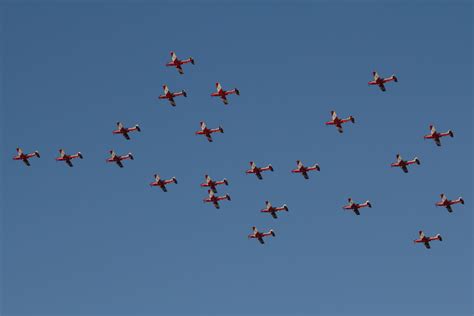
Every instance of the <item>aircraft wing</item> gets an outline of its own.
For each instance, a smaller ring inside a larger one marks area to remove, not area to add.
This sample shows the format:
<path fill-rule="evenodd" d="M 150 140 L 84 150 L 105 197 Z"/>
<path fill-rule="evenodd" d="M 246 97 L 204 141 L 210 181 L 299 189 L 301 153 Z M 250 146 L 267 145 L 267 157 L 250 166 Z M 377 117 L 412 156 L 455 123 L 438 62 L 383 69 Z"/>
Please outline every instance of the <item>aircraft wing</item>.
<path fill-rule="evenodd" d="M 435 139 L 435 143 L 437 146 L 441 146 L 441 143 L 440 138 L 435 138 L 434 141 Z"/>
<path fill-rule="evenodd" d="M 228 103 L 228 101 L 225 95 L 222 95 L 221 98 L 224 104 L 227 105 Z"/>
<path fill-rule="evenodd" d="M 271 212 L 272 217 L 275 219 L 277 219 L 277 216 L 276 212 Z"/>
<path fill-rule="evenodd" d="M 218 202 L 216 201 L 214 201 L 213 204 L 216 209 L 220 209 L 220 206 Z"/>
<path fill-rule="evenodd" d="M 213 142 L 213 140 L 211 134 L 206 134 L 206 135 L 208 142 Z"/>
<path fill-rule="evenodd" d="M 452 205 L 447 205 L 446 208 L 448 211 L 448 212 L 452 213 L 450 212 L 453 212 L 453 210 L 451 206 Z"/>
<path fill-rule="evenodd" d="M 385 92 L 386 90 L 386 89 L 383 83 L 381 84 L 379 84 L 379 89 L 380 87 L 381 91 Z"/>
<path fill-rule="evenodd" d="M 119 167 L 122 168 L 123 168 L 123 165 L 121 161 L 119 160 L 116 161 L 116 162 Z"/>
<path fill-rule="evenodd" d="M 260 172 L 258 171 L 256 171 L 255 174 L 259 180 L 262 180 L 263 178 Z"/>
<path fill-rule="evenodd" d="M 179 74 L 182 74 L 180 75 L 184 74 L 183 67 L 182 69 L 181 65 L 177 65 L 176 67 L 178 70 Z"/>
<path fill-rule="evenodd" d="M 431 248 L 429 242 L 425 242 L 424 244 L 427 249 L 430 249 Z"/>
<path fill-rule="evenodd" d="M 23 159 L 23 162 L 26 164 L 24 165 L 30 166 L 30 162 L 26 159 Z"/>
<path fill-rule="evenodd" d="M 65 160 L 67 165 L 70 167 L 73 167 L 73 165 L 71 161 L 69 160 Z"/>
<path fill-rule="evenodd" d="M 174 98 L 169 98 L 170 105 L 171 104 L 174 108 L 176 105 L 176 104 L 174 100 Z"/>
<path fill-rule="evenodd" d="M 309 177 L 306 171 L 303 171 L 302 174 L 305 179 L 309 179 Z"/>
<path fill-rule="evenodd" d="M 403 172 L 408 173 L 408 169 L 407 166 L 403 166 L 401 167 L 403 171 Z"/>
<path fill-rule="evenodd" d="M 297 168 L 300 169 L 303 167 L 303 163 L 302 162 L 298 160 L 297 163 Z"/>

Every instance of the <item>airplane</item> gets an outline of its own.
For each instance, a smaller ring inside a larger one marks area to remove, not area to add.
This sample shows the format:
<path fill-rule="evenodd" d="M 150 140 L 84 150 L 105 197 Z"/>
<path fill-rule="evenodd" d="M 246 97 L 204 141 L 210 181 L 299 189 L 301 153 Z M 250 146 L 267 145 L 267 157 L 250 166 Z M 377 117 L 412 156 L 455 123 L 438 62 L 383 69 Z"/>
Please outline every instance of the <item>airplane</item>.
<path fill-rule="evenodd" d="M 436 240 L 442 241 L 443 240 L 440 234 L 435 235 L 434 237 L 429 237 L 425 236 L 424 232 L 420 230 L 419 233 L 419 239 L 412 241 L 415 243 L 424 243 L 425 247 L 428 249 L 430 249 L 431 248 L 430 243 L 431 241 Z"/>
<path fill-rule="evenodd" d="M 430 130 L 430 134 L 424 136 L 424 139 L 433 139 L 435 142 L 437 146 L 441 146 L 441 143 L 440 138 L 443 137 L 447 136 L 454 137 L 454 133 L 450 130 L 446 131 L 448 132 L 441 133 L 437 132 L 434 126 L 432 125 L 429 126 Z"/>
<path fill-rule="evenodd" d="M 446 195 L 444 193 L 440 194 L 441 200 L 441 201 L 436 203 L 435 205 L 437 206 L 446 207 L 449 213 L 453 211 L 451 205 L 458 204 L 463 204 L 464 206 L 464 201 L 462 197 L 457 198 L 459 199 L 451 200 L 447 199 Z"/>
<path fill-rule="evenodd" d="M 368 84 L 371 85 L 378 85 L 381 90 L 385 92 L 386 90 L 385 86 L 384 84 L 391 81 L 398 82 L 398 78 L 394 75 L 390 76 L 392 77 L 384 78 L 380 77 L 376 71 L 374 71 L 373 74 L 373 81 L 369 81 Z"/>
<path fill-rule="evenodd" d="M 164 192 L 168 192 L 167 191 L 166 185 L 173 183 L 177 184 L 178 183 L 176 178 L 174 177 L 173 177 L 170 179 L 166 180 L 162 180 L 158 174 L 156 174 L 154 175 L 155 181 L 151 183 L 150 182 L 150 186 L 159 186 Z"/>
<path fill-rule="evenodd" d="M 213 204 L 216 209 L 220 209 L 220 206 L 218 202 L 222 200 L 226 200 L 230 201 L 231 199 L 230 195 L 228 194 L 223 195 L 225 196 L 215 196 L 213 191 L 212 190 L 208 190 L 209 195 L 208 198 L 204 199 L 203 200 L 204 203 L 213 203 Z"/>
<path fill-rule="evenodd" d="M 342 119 L 338 117 L 335 111 L 331 111 L 331 115 L 332 117 L 331 121 L 326 122 L 325 124 L 328 125 L 335 125 L 340 133 L 343 133 L 342 123 L 343 124 L 350 121 L 350 122 L 355 123 L 355 120 L 353 116 L 349 116 L 348 118 Z"/>
<path fill-rule="evenodd" d="M 30 166 L 30 163 L 28 159 L 34 157 L 40 158 L 40 155 L 38 151 L 34 151 L 34 152 L 28 154 L 24 154 L 22 149 L 20 148 L 16 148 L 17 153 L 18 154 L 11 159 L 16 160 L 21 160 L 23 161 L 25 165 Z"/>
<path fill-rule="evenodd" d="M 267 233 L 259 232 L 255 226 L 253 228 L 252 226 L 253 233 L 248 235 L 248 238 L 256 238 L 262 244 L 264 244 L 265 243 L 263 239 L 264 237 L 268 236 L 272 235 L 271 236 L 275 237 L 275 232 L 271 228 Z"/>
<path fill-rule="evenodd" d="M 176 104 L 174 98 L 174 97 L 181 96 L 187 97 L 187 94 L 185 90 L 181 90 L 180 92 L 171 92 L 168 87 L 167 85 L 163 85 L 163 88 L 164 94 L 159 96 L 159 99 L 168 99 L 170 103 L 173 107 L 177 105 Z"/>
<path fill-rule="evenodd" d="M 301 161 L 299 160 L 296 161 L 297 165 L 297 168 L 291 171 L 293 173 L 301 173 L 305 179 L 309 179 L 308 173 L 306 172 L 315 170 L 320 171 L 320 167 L 317 163 L 314 165 L 309 167 L 305 167 Z"/>
<path fill-rule="evenodd" d="M 130 136 L 127 134 L 130 132 L 136 131 L 141 132 L 141 130 L 138 124 L 137 123 L 134 127 L 128 128 L 124 127 L 122 123 L 121 122 L 117 122 L 116 125 L 117 125 L 117 129 L 112 132 L 114 134 L 121 134 L 123 135 L 125 139 L 130 140 Z"/>
<path fill-rule="evenodd" d="M 257 167 L 255 163 L 252 160 L 250 163 L 251 169 L 247 170 L 246 173 L 247 174 L 255 174 L 259 180 L 262 180 L 263 178 L 261 173 L 265 171 L 269 170 L 273 172 L 274 170 L 271 164 L 265 167 Z"/>
<path fill-rule="evenodd" d="M 344 210 L 352 210 L 356 215 L 360 215 L 359 209 L 362 208 L 367 207 L 371 208 L 372 206 L 372 205 L 368 199 L 365 203 L 361 204 L 358 204 L 353 201 L 352 198 L 348 198 L 348 200 L 349 204 L 344 206 L 343 207 Z"/>
<path fill-rule="evenodd" d="M 217 128 L 211 129 L 207 128 L 207 126 L 205 122 L 201 121 L 200 124 L 201 130 L 194 133 L 197 135 L 205 135 L 207 138 L 208 142 L 213 142 L 213 140 L 211 134 L 217 132 L 224 133 L 224 131 L 222 127 L 220 126 Z"/>
<path fill-rule="evenodd" d="M 69 167 L 73 167 L 71 160 L 74 159 L 78 158 L 83 159 L 83 156 L 80 151 L 75 154 L 71 155 L 67 155 L 63 149 L 59 149 L 60 157 L 56 158 L 56 161 L 65 161 L 66 163 Z"/>
<path fill-rule="evenodd" d="M 408 173 L 408 169 L 407 166 L 413 164 L 417 163 L 416 164 L 420 165 L 420 160 L 416 157 L 412 160 L 407 161 L 402 159 L 400 154 L 396 154 L 397 162 L 391 164 L 391 167 L 400 167 L 406 173 Z"/>
<path fill-rule="evenodd" d="M 217 192 L 216 186 L 219 185 L 225 184 L 227 187 L 228 183 L 228 182 L 226 178 L 220 181 L 213 181 L 210 176 L 206 174 L 205 177 L 205 183 L 203 183 L 199 186 L 204 187 L 210 187 L 210 188 L 214 193 L 218 193 Z"/>
<path fill-rule="evenodd" d="M 240 95 L 240 91 L 239 90 L 235 88 L 230 90 L 224 90 L 219 82 L 216 83 L 216 88 L 217 92 L 211 94 L 212 97 L 220 97 L 224 104 L 226 105 L 228 104 L 228 100 L 226 96 L 232 94 Z"/>
<path fill-rule="evenodd" d="M 182 68 L 182 65 L 185 64 L 190 63 L 194 65 L 195 63 L 194 59 L 191 57 L 190 57 L 187 59 L 182 60 L 178 59 L 176 54 L 174 54 L 176 53 L 172 51 L 170 52 L 171 58 L 171 62 L 169 62 L 165 65 L 168 67 L 176 67 L 180 75 L 184 74 L 184 72 Z"/>
<path fill-rule="evenodd" d="M 121 161 L 124 160 L 129 159 L 134 160 L 132 153 L 128 153 L 127 155 L 121 155 L 123 156 L 118 155 L 117 156 L 113 149 L 108 152 L 111 154 L 110 158 L 106 159 L 106 162 L 114 162 L 121 168 L 123 168 L 123 165 Z"/>
<path fill-rule="evenodd" d="M 265 208 L 260 211 L 264 213 L 269 213 L 273 216 L 272 217 L 276 219 L 277 218 L 277 214 L 275 214 L 279 211 L 283 211 L 283 210 L 288 212 L 289 210 L 286 204 L 281 205 L 283 206 L 277 207 L 273 207 L 269 201 L 265 201 L 266 206 Z"/>

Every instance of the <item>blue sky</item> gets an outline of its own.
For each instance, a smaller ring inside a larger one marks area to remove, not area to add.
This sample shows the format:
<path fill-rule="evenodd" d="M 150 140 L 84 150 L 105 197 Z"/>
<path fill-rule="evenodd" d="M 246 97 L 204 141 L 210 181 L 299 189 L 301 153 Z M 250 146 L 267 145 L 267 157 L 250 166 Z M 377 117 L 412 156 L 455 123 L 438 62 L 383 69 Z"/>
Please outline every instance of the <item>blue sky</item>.
<path fill-rule="evenodd" d="M 1 4 L 2 97 L 1 106 L 2 162 L 2 315 L 466 315 L 473 312 L 472 296 L 472 4 L 468 1 L 396 1 L 383 3 L 334 1 L 259 3 L 241 2 L 123 2 L 115 5 L 108 2 L 14 2 Z M 218 191 L 233 196 L 219 211 L 201 202 L 207 191 L 199 187 L 206 172 L 214 178 L 228 177 L 230 186 Z M 440 130 L 453 129 L 456 137 L 444 140 L 441 149 L 423 138 L 432 122 Z M 406 174 L 389 167 L 397 152 L 410 159 L 417 155 L 423 163 Z M 238 87 L 242 96 L 231 96 L 229 107 L 209 96 L 218 80 L 226 88 Z M 324 125 L 334 108 L 341 116 L 353 115 L 357 120 L 340 135 L 334 127 Z M 156 99 L 165 83 L 173 90 L 187 89 L 188 99 L 178 98 L 176 108 Z M 386 93 L 367 85 L 373 69 L 385 76 L 396 73 L 400 82 L 388 84 Z M 289 173 L 298 158 L 307 164 L 319 162 L 322 172 L 310 174 L 310 181 Z M 185 75 L 164 66 L 172 49 L 182 58 L 193 56 L 197 65 L 185 65 Z M 29 168 L 11 159 L 18 145 L 26 151 L 39 150 L 43 156 Z M 412 243 L 419 229 L 444 235 L 443 242 L 433 242 L 431 251 Z M 222 125 L 226 131 L 211 143 L 194 134 L 203 119 L 212 127 Z M 456 207 L 452 215 L 434 205 L 442 191 L 452 198 L 463 196 L 467 205 Z M 251 159 L 260 165 L 271 163 L 276 170 L 261 181 L 244 173 Z M 259 211 L 266 201 L 289 204 L 290 212 L 275 220 Z M 135 161 L 126 161 L 123 170 L 104 162 L 111 147 L 119 153 L 134 152 Z M 263 246 L 246 237 L 253 225 L 263 230 L 273 228 L 278 235 Z M 55 161 L 58 148 L 85 154 L 73 169 Z M 373 209 L 363 209 L 358 217 L 341 209 L 350 195 L 357 201 L 372 200 Z M 170 185 L 168 194 L 148 186 L 156 172 L 166 178 L 176 175 L 179 185 Z M 111 133 L 117 121 L 143 128 L 128 141 Z"/>

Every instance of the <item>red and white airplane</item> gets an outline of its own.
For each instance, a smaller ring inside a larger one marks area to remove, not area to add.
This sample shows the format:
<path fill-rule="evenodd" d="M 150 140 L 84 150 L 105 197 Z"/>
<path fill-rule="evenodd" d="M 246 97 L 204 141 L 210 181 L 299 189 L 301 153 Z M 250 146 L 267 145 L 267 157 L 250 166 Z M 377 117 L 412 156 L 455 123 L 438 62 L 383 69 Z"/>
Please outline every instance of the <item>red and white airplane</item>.
<path fill-rule="evenodd" d="M 205 122 L 201 121 L 200 124 L 201 130 L 194 133 L 197 135 L 204 135 L 206 136 L 208 141 L 210 142 L 214 142 L 213 141 L 211 134 L 217 132 L 224 133 L 224 131 L 222 127 L 220 126 L 217 128 L 212 129 L 208 128 Z"/>
<path fill-rule="evenodd" d="M 255 226 L 253 228 L 252 226 L 253 233 L 248 235 L 248 238 L 256 238 L 262 244 L 264 244 L 265 243 L 263 239 L 264 237 L 268 236 L 272 235 L 271 236 L 275 237 L 275 232 L 271 229 L 267 232 L 266 233 L 262 232 L 259 232 Z"/>
<path fill-rule="evenodd" d="M 265 167 L 257 167 L 255 163 L 252 160 L 250 163 L 251 169 L 247 170 L 246 173 L 247 174 L 254 174 L 256 175 L 258 179 L 262 180 L 263 178 L 261 173 L 269 170 L 273 172 L 274 170 L 271 164 Z"/>
<path fill-rule="evenodd" d="M 348 200 L 349 204 L 344 206 L 343 207 L 344 210 L 352 210 L 356 215 L 360 215 L 359 209 L 362 208 L 367 207 L 371 208 L 372 206 L 372 205 L 368 199 L 365 203 L 359 204 L 355 203 L 352 199 L 353 198 L 348 198 Z"/>
<path fill-rule="evenodd" d="M 124 127 L 122 123 L 121 122 L 117 122 L 116 125 L 117 125 L 117 129 L 112 132 L 114 134 L 121 134 L 123 135 L 125 139 L 130 140 L 130 136 L 127 134 L 130 132 L 136 131 L 141 132 L 141 130 L 138 124 L 137 124 L 133 127 L 128 128 Z"/>
<path fill-rule="evenodd" d="M 170 103 L 173 107 L 176 106 L 176 102 L 175 102 L 174 98 L 178 96 L 182 96 L 187 97 L 187 94 L 185 90 L 182 90 L 178 92 L 171 92 L 168 87 L 167 85 L 163 85 L 163 95 L 161 95 L 160 94 L 159 99 L 168 99 Z"/>
<path fill-rule="evenodd" d="M 355 120 L 353 116 L 349 116 L 348 118 L 342 119 L 338 117 L 336 112 L 335 111 L 331 111 L 331 115 L 332 117 L 331 121 L 326 122 L 325 124 L 328 125 L 335 125 L 340 133 L 343 133 L 342 123 L 343 124 L 350 121 L 350 122 L 355 123 Z"/>
<path fill-rule="evenodd" d="M 451 205 L 458 204 L 463 204 L 464 206 L 464 201 L 462 197 L 457 198 L 459 199 L 451 200 L 447 199 L 446 195 L 443 192 L 441 195 L 440 193 L 441 201 L 436 203 L 436 206 L 445 207 L 449 211 L 447 212 L 451 212 L 453 211 Z"/>
<path fill-rule="evenodd" d="M 56 161 L 65 161 L 66 163 L 69 167 L 73 167 L 71 160 L 74 159 L 78 158 L 83 159 L 83 156 L 80 151 L 75 154 L 71 155 L 67 155 L 63 149 L 59 149 L 60 156 L 57 159 L 56 157 Z"/>
<path fill-rule="evenodd" d="M 217 192 L 216 186 L 219 185 L 225 184 L 227 187 L 228 183 L 228 181 L 225 177 L 223 180 L 219 181 L 213 181 L 210 176 L 206 174 L 205 177 L 205 183 L 200 184 L 201 187 L 209 187 L 214 193 L 218 193 Z"/>
<path fill-rule="evenodd" d="M 21 160 L 26 164 L 24 165 L 30 166 L 30 163 L 28 159 L 34 157 L 40 158 L 40 155 L 38 151 L 34 151 L 34 152 L 28 154 L 24 154 L 22 149 L 20 148 L 16 148 L 17 153 L 18 154 L 11 159 L 16 160 Z"/>
<path fill-rule="evenodd" d="M 292 170 L 291 172 L 294 173 L 301 173 L 305 179 L 309 179 L 308 173 L 307 172 L 315 170 L 320 171 L 320 167 L 317 163 L 314 165 L 309 167 L 305 167 L 301 161 L 299 160 L 296 161 L 297 164 L 297 168 Z"/>
<path fill-rule="evenodd" d="M 194 65 L 195 63 L 194 59 L 191 57 L 190 57 L 187 59 L 182 60 L 178 59 L 176 54 L 174 54 L 176 53 L 172 51 L 170 52 L 171 58 L 171 62 L 169 62 L 165 65 L 168 67 L 176 67 L 178 71 L 181 75 L 185 73 L 184 72 L 182 68 L 182 65 L 185 64 L 190 63 Z"/>
<path fill-rule="evenodd" d="M 222 200 L 226 200 L 230 201 L 231 199 L 230 195 L 228 194 L 223 195 L 225 196 L 215 196 L 213 191 L 212 190 L 208 190 L 209 195 L 208 198 L 204 199 L 203 200 L 204 203 L 213 203 L 214 207 L 219 210 L 220 206 L 218 202 Z"/>
<path fill-rule="evenodd" d="M 129 159 L 134 160 L 132 153 L 129 153 L 125 155 L 119 156 L 121 155 L 115 155 L 117 154 L 113 151 L 115 150 L 110 150 L 110 158 L 106 159 L 106 162 L 114 162 L 121 168 L 123 168 L 122 160 L 126 160 Z"/>
<path fill-rule="evenodd" d="M 390 76 L 392 77 L 384 78 L 380 77 L 376 71 L 374 71 L 373 74 L 373 80 L 368 82 L 369 85 L 378 85 L 379 87 L 382 91 L 386 91 L 385 85 L 384 84 L 391 81 L 398 82 L 398 78 L 394 75 Z"/>
<path fill-rule="evenodd" d="M 424 232 L 420 230 L 419 233 L 419 239 L 414 240 L 414 243 L 424 243 L 425 247 L 428 249 L 430 249 L 431 248 L 430 243 L 431 241 L 436 240 L 442 241 L 442 238 L 440 234 L 438 234 L 433 237 L 429 237 L 425 236 Z"/>
<path fill-rule="evenodd" d="M 220 97 L 224 104 L 227 105 L 228 103 L 227 96 L 231 94 L 241 95 L 239 90 L 235 88 L 227 91 L 223 89 L 219 82 L 216 83 L 216 88 L 217 92 L 211 94 L 212 97 Z"/>
<path fill-rule="evenodd" d="M 151 183 L 150 182 L 150 186 L 159 186 L 164 192 L 168 192 L 167 191 L 166 185 L 173 183 L 177 184 L 178 183 L 176 178 L 174 177 L 173 177 L 170 179 L 166 180 L 162 180 L 158 174 L 156 174 L 154 175 L 155 181 Z"/>
<path fill-rule="evenodd" d="M 424 139 L 433 139 L 435 142 L 437 146 L 441 146 L 441 143 L 440 138 L 447 136 L 454 137 L 454 133 L 450 130 L 446 131 L 448 132 L 441 133 L 437 132 L 434 126 L 432 125 L 429 126 L 430 130 L 430 134 L 424 136 Z"/>
<path fill-rule="evenodd" d="M 276 219 L 277 218 L 277 214 L 275 214 L 279 211 L 286 211 L 288 212 L 289 210 L 286 204 L 281 205 L 283 206 L 277 207 L 273 207 L 269 201 L 265 201 L 266 206 L 265 208 L 260 211 L 264 213 L 269 213 L 273 216 L 272 217 Z"/>
<path fill-rule="evenodd" d="M 402 159 L 400 154 L 397 154 L 396 156 L 397 160 L 396 162 L 391 164 L 391 167 L 399 167 L 406 173 L 408 173 L 408 169 L 407 166 L 413 164 L 417 163 L 416 164 L 420 165 L 420 161 L 416 156 L 413 160 L 409 160 L 407 161 Z"/>

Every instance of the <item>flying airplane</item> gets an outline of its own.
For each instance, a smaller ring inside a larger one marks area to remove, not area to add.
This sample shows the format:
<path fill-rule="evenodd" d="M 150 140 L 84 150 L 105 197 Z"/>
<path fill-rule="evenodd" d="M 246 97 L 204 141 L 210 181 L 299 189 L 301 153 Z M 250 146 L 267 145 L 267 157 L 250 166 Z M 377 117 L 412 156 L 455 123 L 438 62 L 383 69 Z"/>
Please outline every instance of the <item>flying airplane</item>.
<path fill-rule="evenodd" d="M 122 123 L 121 122 L 117 122 L 116 125 L 117 125 L 117 129 L 112 132 L 114 134 L 121 134 L 123 135 L 125 139 L 130 140 L 130 136 L 127 134 L 130 132 L 136 131 L 141 132 L 141 130 L 138 124 L 137 124 L 133 127 L 128 128 L 124 127 Z"/>
<path fill-rule="evenodd" d="M 34 151 L 34 152 L 28 154 L 24 154 L 22 149 L 20 148 L 16 148 L 17 153 L 18 154 L 11 159 L 15 160 L 19 160 L 23 161 L 25 165 L 30 166 L 29 158 L 35 157 L 40 158 L 40 155 L 38 151 Z"/>
<path fill-rule="evenodd" d="M 156 174 L 154 175 L 155 181 L 151 183 L 150 182 L 150 186 L 159 186 L 164 192 L 168 192 L 167 191 L 166 185 L 173 183 L 177 184 L 178 183 L 176 178 L 174 177 L 173 177 L 170 179 L 166 180 L 162 180 L 158 174 Z"/>
<path fill-rule="evenodd" d="M 435 142 L 437 146 L 441 146 L 441 143 L 440 138 L 447 136 L 454 137 L 454 133 L 450 130 L 446 131 L 448 132 L 441 133 L 437 132 L 434 126 L 432 125 L 429 126 L 430 130 L 430 134 L 424 136 L 424 139 L 433 139 Z"/>
<path fill-rule="evenodd" d="M 259 232 L 255 226 L 253 228 L 252 226 L 253 233 L 248 235 L 248 238 L 256 238 L 262 244 L 264 244 L 265 243 L 263 239 L 264 237 L 268 236 L 272 235 L 271 236 L 275 237 L 275 232 L 271 229 L 267 232 L 266 233 L 262 232 Z"/>
<path fill-rule="evenodd" d="M 205 177 L 205 183 L 203 183 L 199 186 L 204 187 L 209 187 L 214 193 L 218 193 L 217 192 L 216 186 L 219 185 L 225 184 L 227 187 L 228 183 L 228 181 L 225 177 L 223 180 L 219 181 L 213 181 L 210 176 L 206 174 Z"/>
<path fill-rule="evenodd" d="M 356 215 L 360 215 L 359 209 L 362 208 L 367 207 L 371 208 L 372 206 L 370 202 L 370 201 L 367 200 L 365 203 L 359 204 L 355 203 L 352 199 L 353 198 L 348 198 L 348 200 L 349 204 L 344 206 L 343 207 L 344 210 L 352 210 Z"/>
<path fill-rule="evenodd" d="M 301 161 L 299 160 L 296 161 L 297 165 L 297 168 L 291 171 L 293 173 L 301 173 L 305 179 L 309 179 L 308 173 L 307 172 L 315 170 L 320 171 L 320 167 L 317 163 L 314 165 L 309 167 L 305 167 Z"/>
<path fill-rule="evenodd" d="M 368 84 L 371 85 L 378 85 L 379 87 L 382 91 L 386 91 L 385 85 L 384 84 L 391 81 L 398 82 L 398 78 L 394 75 L 390 76 L 392 77 L 384 78 L 380 77 L 376 71 L 374 71 L 373 74 L 373 81 L 369 81 Z"/>
<path fill-rule="evenodd" d="M 195 63 L 194 59 L 191 57 L 190 57 L 187 59 L 182 60 L 178 59 L 174 51 L 170 52 L 171 58 L 171 62 L 169 62 L 165 65 L 168 67 L 176 67 L 180 75 L 184 74 L 184 72 L 182 68 L 182 65 L 185 64 L 190 63 L 194 65 Z"/>
<path fill-rule="evenodd" d="M 213 203 L 214 207 L 219 210 L 220 206 L 218 202 L 222 200 L 226 200 L 230 201 L 231 199 L 230 195 L 228 194 L 223 195 L 225 196 L 215 196 L 213 191 L 212 190 L 208 190 L 209 195 L 208 198 L 204 199 L 203 200 L 204 203 Z"/>
<path fill-rule="evenodd" d="M 117 156 L 113 149 L 109 151 L 110 155 L 110 158 L 106 159 L 106 162 L 114 162 L 121 168 L 123 168 L 122 160 L 124 160 L 129 159 L 134 160 L 132 153 L 128 153 L 127 155 L 121 155 L 123 156 L 118 155 Z"/>
<path fill-rule="evenodd" d="M 247 170 L 246 173 L 247 174 L 254 174 L 256 175 L 258 179 L 262 180 L 263 178 L 261 173 L 269 170 L 273 172 L 274 170 L 271 164 L 265 167 L 257 167 L 255 163 L 252 160 L 250 163 L 251 169 Z"/>
<path fill-rule="evenodd" d="M 415 240 L 414 239 L 414 243 L 424 243 L 425 247 L 428 249 L 430 249 L 431 248 L 430 243 L 431 241 L 436 240 L 442 241 L 442 238 L 440 234 L 438 234 L 433 237 L 429 237 L 425 236 L 424 232 L 420 230 L 419 233 L 419 239 Z"/>
<path fill-rule="evenodd" d="M 57 159 L 56 157 L 56 161 L 65 161 L 66 163 L 69 167 L 73 167 L 71 160 L 74 159 L 78 158 L 83 159 L 83 156 L 80 151 L 75 154 L 71 155 L 67 155 L 63 149 L 59 149 L 60 156 Z"/>
<path fill-rule="evenodd" d="M 331 115 L 332 117 L 331 121 L 326 122 L 325 124 L 328 125 L 335 125 L 340 133 L 343 133 L 342 123 L 343 124 L 350 121 L 350 122 L 355 123 L 355 120 L 353 116 L 349 116 L 348 118 L 342 119 L 338 117 L 335 111 L 331 111 Z"/>
<path fill-rule="evenodd" d="M 269 201 L 265 201 L 266 206 L 265 208 L 260 211 L 264 213 L 269 213 L 273 216 L 272 217 L 276 219 L 277 218 L 277 214 L 275 214 L 279 211 L 286 211 L 288 212 L 289 210 L 286 204 L 281 205 L 283 206 L 277 207 L 273 207 Z"/>
<path fill-rule="evenodd" d="M 451 205 L 458 204 L 463 204 L 464 206 L 464 201 L 462 197 L 457 198 L 459 199 L 451 200 L 447 199 L 446 195 L 443 192 L 441 195 L 440 193 L 441 201 L 436 203 L 436 206 L 445 207 L 449 211 L 447 212 L 451 212 L 453 211 Z"/>
<path fill-rule="evenodd" d="M 217 92 L 211 94 L 212 97 L 220 97 L 224 104 L 226 105 L 228 104 L 227 95 L 233 94 L 240 95 L 240 91 L 239 90 L 235 88 L 227 91 L 223 89 L 219 82 L 216 83 L 216 88 Z"/>
<path fill-rule="evenodd" d="M 174 98 L 178 96 L 182 96 L 187 97 L 187 94 L 185 90 L 181 90 L 180 92 L 171 92 L 168 87 L 167 85 L 163 85 L 163 88 L 164 94 L 159 96 L 159 99 L 168 99 L 170 103 L 173 107 L 177 105 L 176 104 Z"/>
<path fill-rule="evenodd" d="M 396 162 L 391 164 L 391 167 L 399 167 L 406 173 L 408 173 L 408 169 L 407 166 L 413 164 L 417 163 L 416 164 L 420 165 L 420 160 L 416 157 L 412 160 L 407 161 L 402 159 L 400 154 L 397 154 L 396 156 L 397 160 Z"/>
<path fill-rule="evenodd" d="M 217 128 L 211 129 L 207 128 L 207 126 L 205 122 L 201 121 L 200 124 L 201 130 L 194 133 L 197 135 L 204 135 L 206 136 L 208 141 L 210 142 L 214 142 L 213 141 L 211 134 L 217 132 L 224 133 L 224 131 L 222 127 L 220 126 Z"/>

